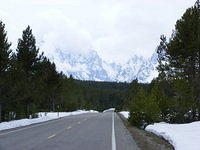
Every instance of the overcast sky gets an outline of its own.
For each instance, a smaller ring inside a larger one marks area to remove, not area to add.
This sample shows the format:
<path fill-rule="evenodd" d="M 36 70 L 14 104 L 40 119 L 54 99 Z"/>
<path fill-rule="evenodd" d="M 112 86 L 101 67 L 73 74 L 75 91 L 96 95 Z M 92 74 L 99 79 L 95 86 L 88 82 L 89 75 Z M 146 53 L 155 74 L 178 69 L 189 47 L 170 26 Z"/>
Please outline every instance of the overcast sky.
<path fill-rule="evenodd" d="M 56 48 L 62 49 L 63 53 L 69 51 L 74 53 L 85 52 L 92 49 L 96 50 L 101 57 L 107 60 L 122 61 L 122 62 L 135 54 L 147 57 L 151 55 L 159 43 L 159 38 L 162 33 L 169 37 L 177 19 L 179 19 L 186 9 L 194 4 L 196 0 L 0 0 L 0 18 L 6 25 L 6 29 L 8 32 L 9 39 L 13 44 L 12 48 L 15 48 L 17 39 L 21 36 L 22 31 L 27 25 L 31 25 L 32 28 L 36 37 L 39 42 L 45 42 L 40 50 L 45 51 L 52 51 Z"/>

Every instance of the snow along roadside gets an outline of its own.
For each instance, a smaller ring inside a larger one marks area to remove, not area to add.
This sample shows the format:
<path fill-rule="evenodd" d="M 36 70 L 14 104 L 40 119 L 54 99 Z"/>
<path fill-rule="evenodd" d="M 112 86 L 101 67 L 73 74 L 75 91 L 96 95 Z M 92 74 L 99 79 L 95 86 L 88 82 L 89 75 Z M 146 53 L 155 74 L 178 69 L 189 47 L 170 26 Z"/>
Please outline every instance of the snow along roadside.
<path fill-rule="evenodd" d="M 130 112 L 128 111 L 122 111 L 118 113 L 122 115 L 127 119 L 128 119 L 130 115 Z"/>
<path fill-rule="evenodd" d="M 148 125 L 145 130 L 149 132 L 151 132 L 157 135 L 162 137 L 171 143 L 175 149 L 176 150 L 199 150 L 200 148 L 200 121 L 196 121 L 198 122 L 194 122 L 185 124 L 170 124 L 162 122 L 160 123 L 155 123 L 152 125 Z"/>
<path fill-rule="evenodd" d="M 169 124 L 164 122 L 156 123 L 152 124 L 154 125 L 148 125 L 145 129 L 146 131 L 151 132 L 157 135 L 162 137 L 170 143 L 175 149 L 176 150 L 200 150 L 200 121 L 196 121 L 198 122 L 194 122 L 185 124 Z M 120 111 L 122 112 L 118 112 L 126 118 L 128 119 L 130 114 L 130 112 L 128 111 Z"/>
<path fill-rule="evenodd" d="M 51 120 L 60 118 L 73 115 L 77 115 L 87 113 L 98 113 L 98 111 L 90 110 L 89 111 L 83 110 L 76 110 L 78 111 L 68 112 L 59 112 L 59 117 L 57 112 L 39 112 L 38 114 L 39 118 L 29 119 L 25 119 L 15 120 L 7 122 L 4 122 L 0 123 L 0 131 L 4 130 L 9 129 L 25 126 L 37 123 L 39 123 Z"/>

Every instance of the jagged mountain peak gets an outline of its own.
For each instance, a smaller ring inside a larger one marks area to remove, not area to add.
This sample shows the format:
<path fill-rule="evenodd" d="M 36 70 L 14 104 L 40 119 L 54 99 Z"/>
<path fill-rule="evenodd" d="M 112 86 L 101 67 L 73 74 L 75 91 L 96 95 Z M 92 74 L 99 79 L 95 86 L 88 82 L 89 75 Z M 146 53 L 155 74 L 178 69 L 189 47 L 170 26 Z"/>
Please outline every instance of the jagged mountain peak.
<path fill-rule="evenodd" d="M 131 82 L 132 80 L 137 78 L 140 82 L 150 82 L 157 74 L 156 68 L 157 62 L 157 54 L 153 54 L 150 58 L 143 58 L 145 57 L 135 55 L 128 60 L 124 63 L 123 64 L 114 62 L 108 62 L 102 59 L 95 50 L 91 50 L 85 53 L 76 53 L 76 54 L 68 52 L 63 53 L 63 51 L 58 49 L 56 49 L 54 55 L 49 58 L 52 58 L 56 65 L 59 71 L 61 71 L 68 76 L 72 75 L 74 78 L 82 80 L 106 81 L 128 82 Z"/>

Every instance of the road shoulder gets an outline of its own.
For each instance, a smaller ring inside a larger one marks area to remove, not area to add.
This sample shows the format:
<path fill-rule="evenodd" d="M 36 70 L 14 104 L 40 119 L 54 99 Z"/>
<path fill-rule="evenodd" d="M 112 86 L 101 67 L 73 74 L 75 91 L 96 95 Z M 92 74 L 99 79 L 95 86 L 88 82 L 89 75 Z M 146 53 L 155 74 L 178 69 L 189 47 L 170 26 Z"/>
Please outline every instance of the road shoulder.
<path fill-rule="evenodd" d="M 140 149 L 143 150 L 174 150 L 173 146 L 167 142 L 167 141 L 160 137 L 151 133 L 145 131 L 130 125 L 129 124 L 127 120 L 122 116 L 119 114 L 118 114 L 120 117 L 123 123 L 129 131 Z"/>

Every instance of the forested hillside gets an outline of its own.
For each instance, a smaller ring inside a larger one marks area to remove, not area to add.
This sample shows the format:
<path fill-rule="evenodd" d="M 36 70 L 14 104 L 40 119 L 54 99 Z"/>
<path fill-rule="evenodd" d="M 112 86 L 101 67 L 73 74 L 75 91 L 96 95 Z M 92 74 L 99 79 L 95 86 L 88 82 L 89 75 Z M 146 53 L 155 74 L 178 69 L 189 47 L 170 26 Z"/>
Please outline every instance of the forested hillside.
<path fill-rule="evenodd" d="M 129 88 L 130 84 L 126 83 L 107 82 L 103 82 L 87 81 L 76 81 L 77 84 L 82 88 L 84 100 L 86 103 L 86 104 L 85 108 L 90 109 L 95 109 L 101 111 L 106 110 L 104 109 L 112 108 L 121 109 L 123 103 L 127 96 L 127 91 Z"/>

